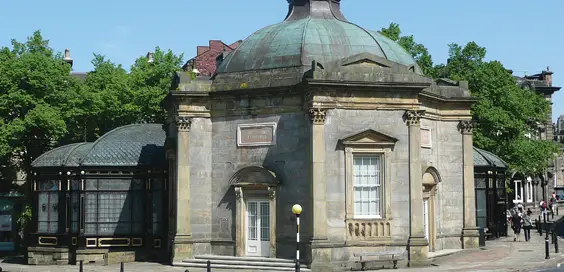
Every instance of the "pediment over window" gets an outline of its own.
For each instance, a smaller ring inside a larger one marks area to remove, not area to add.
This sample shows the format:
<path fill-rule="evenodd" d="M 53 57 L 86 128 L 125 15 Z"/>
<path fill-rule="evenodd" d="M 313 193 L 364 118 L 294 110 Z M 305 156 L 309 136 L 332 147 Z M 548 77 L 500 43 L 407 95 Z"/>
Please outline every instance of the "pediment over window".
<path fill-rule="evenodd" d="M 341 139 L 341 143 L 345 146 L 366 146 L 375 147 L 379 146 L 380 147 L 393 147 L 398 140 L 393 137 L 376 131 L 371 129 L 369 129 L 364 131 L 347 137 L 343 139 Z"/>

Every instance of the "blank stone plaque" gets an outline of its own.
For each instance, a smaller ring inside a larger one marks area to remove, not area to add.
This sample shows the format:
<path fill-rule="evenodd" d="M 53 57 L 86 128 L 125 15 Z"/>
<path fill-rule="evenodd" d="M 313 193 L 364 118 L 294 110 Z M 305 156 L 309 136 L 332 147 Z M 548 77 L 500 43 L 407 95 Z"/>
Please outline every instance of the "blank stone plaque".
<path fill-rule="evenodd" d="M 237 140 L 238 146 L 268 146 L 276 144 L 276 123 L 261 123 L 259 124 L 244 124 L 238 125 L 237 132 Z"/>

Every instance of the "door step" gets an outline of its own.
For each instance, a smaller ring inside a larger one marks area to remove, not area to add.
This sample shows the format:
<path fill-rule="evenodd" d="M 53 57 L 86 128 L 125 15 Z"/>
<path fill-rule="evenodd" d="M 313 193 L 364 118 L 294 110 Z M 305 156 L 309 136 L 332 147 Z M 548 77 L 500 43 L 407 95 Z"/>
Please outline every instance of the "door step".
<path fill-rule="evenodd" d="M 203 268 L 207 267 L 207 261 L 210 261 L 211 268 L 226 269 L 247 269 L 254 270 L 277 271 L 295 271 L 295 265 L 293 260 L 273 258 L 255 257 L 241 257 L 227 256 L 205 255 L 197 256 L 193 259 L 188 259 L 178 263 L 174 263 L 173 266 L 192 267 Z M 311 271 L 303 264 L 300 265 L 302 271 Z"/>

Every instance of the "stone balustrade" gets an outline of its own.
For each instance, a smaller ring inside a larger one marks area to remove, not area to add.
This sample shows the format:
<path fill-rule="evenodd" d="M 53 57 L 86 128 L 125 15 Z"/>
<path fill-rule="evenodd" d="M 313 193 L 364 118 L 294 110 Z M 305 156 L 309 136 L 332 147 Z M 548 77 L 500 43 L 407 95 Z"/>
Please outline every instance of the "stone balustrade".
<path fill-rule="evenodd" d="M 351 219 L 346 221 L 347 229 L 347 238 L 350 240 L 366 240 L 384 238 L 391 238 L 391 224 L 388 220 L 384 219 Z"/>

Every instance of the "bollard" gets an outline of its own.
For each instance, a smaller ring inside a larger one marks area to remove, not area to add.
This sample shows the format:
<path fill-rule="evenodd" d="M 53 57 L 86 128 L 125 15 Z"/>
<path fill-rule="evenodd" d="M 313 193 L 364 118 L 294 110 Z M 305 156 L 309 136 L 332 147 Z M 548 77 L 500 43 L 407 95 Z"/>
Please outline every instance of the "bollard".
<path fill-rule="evenodd" d="M 295 271 L 298 272 L 300 271 L 300 265 L 299 260 L 295 260 Z"/>
<path fill-rule="evenodd" d="M 546 235 L 545 240 L 545 259 L 550 259 L 549 252 L 549 233 L 547 221 L 547 214 L 545 214 L 544 217 L 544 222 Z"/>
<path fill-rule="evenodd" d="M 124 262 L 121 262 L 120 265 L 120 272 L 124 272 L 125 271 L 124 268 Z"/>
<path fill-rule="evenodd" d="M 549 240 L 547 237 L 545 240 L 545 259 L 550 259 L 549 252 Z"/>
<path fill-rule="evenodd" d="M 80 260 L 79 267 L 79 272 L 83 272 L 83 260 Z"/>
<path fill-rule="evenodd" d="M 554 245 L 555 249 L 555 253 L 559 253 L 558 239 L 558 235 L 556 233 L 552 234 L 555 236 L 555 241 Z"/>
<path fill-rule="evenodd" d="M 212 261 L 208 260 L 206 266 L 206 270 L 207 272 L 211 272 L 211 262 Z"/>

